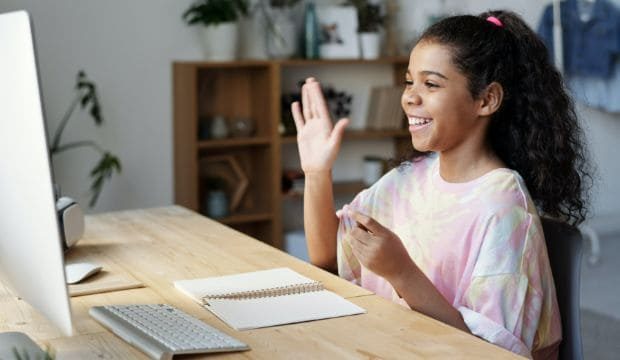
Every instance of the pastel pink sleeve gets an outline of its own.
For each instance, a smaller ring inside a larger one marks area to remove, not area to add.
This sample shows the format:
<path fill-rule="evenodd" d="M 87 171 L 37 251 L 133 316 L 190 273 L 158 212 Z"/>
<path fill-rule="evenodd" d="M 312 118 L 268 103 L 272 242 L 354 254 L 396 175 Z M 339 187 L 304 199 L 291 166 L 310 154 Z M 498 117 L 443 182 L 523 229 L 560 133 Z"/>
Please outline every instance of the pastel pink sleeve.
<path fill-rule="evenodd" d="M 461 305 L 457 308 L 472 333 L 490 342 L 523 356 L 530 357 L 534 341 L 543 309 L 543 296 L 540 288 L 542 281 L 536 256 L 529 256 L 535 244 L 545 240 L 540 239 L 537 230 L 532 228 L 532 216 L 519 206 L 500 210 L 489 220 L 470 282 L 461 299 Z"/>

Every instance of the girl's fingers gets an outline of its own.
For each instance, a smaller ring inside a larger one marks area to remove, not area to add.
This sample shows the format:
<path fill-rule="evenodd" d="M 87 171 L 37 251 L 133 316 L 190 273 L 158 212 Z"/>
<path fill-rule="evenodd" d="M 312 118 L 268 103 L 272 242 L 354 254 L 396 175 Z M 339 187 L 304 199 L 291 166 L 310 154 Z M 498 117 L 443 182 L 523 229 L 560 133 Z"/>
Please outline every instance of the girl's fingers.
<path fill-rule="evenodd" d="M 373 242 L 369 239 L 373 236 L 366 231 L 358 227 L 354 227 L 351 231 L 351 237 L 355 239 L 361 247 L 366 247 Z"/>
<path fill-rule="evenodd" d="M 312 106 L 308 92 L 308 84 L 304 84 L 302 87 L 302 107 L 303 115 L 304 119 L 306 122 L 312 119 L 311 112 L 311 106 Z"/>
<path fill-rule="evenodd" d="M 374 219 L 366 215 L 356 211 L 353 211 L 349 214 L 351 218 L 357 222 L 359 226 L 371 232 L 376 234 L 383 233 L 384 227 Z"/>
<path fill-rule="evenodd" d="M 313 104 L 313 113 L 323 119 L 329 120 L 331 115 L 330 115 L 326 101 L 321 89 L 319 82 L 313 81 L 311 89 L 311 93 L 310 93 Z"/>
<path fill-rule="evenodd" d="M 292 109 L 291 107 L 293 117 L 297 131 L 298 135 L 304 125 L 304 119 L 302 114 L 301 111 L 299 102 L 295 101 L 292 105 Z"/>
<path fill-rule="evenodd" d="M 364 245 L 360 243 L 358 239 L 351 235 L 349 237 L 349 241 L 351 249 L 353 253 L 358 260 L 362 260 L 360 259 L 364 252 L 363 249 Z"/>

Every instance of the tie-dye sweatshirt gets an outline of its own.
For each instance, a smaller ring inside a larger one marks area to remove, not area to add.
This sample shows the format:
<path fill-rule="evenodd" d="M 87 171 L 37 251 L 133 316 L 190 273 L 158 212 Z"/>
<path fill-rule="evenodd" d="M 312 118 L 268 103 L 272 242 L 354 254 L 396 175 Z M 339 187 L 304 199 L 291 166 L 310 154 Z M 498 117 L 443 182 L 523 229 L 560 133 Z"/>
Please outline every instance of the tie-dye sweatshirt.
<path fill-rule="evenodd" d="M 348 207 L 367 214 L 392 231 L 400 238 L 412 259 L 450 304 L 459 311 L 471 332 L 475 335 L 511 351 L 529 357 L 556 358 L 561 335 L 561 324 L 555 289 L 540 220 L 523 180 L 517 172 L 504 168 L 494 170 L 474 180 L 463 183 L 448 183 L 439 175 L 439 156 L 431 155 L 421 160 L 392 170 L 371 187 L 359 193 Z M 364 268 L 352 254 L 347 234 L 354 224 L 351 219 L 341 213 L 338 234 L 338 264 L 340 276 L 395 302 L 408 306 L 385 279 Z"/>

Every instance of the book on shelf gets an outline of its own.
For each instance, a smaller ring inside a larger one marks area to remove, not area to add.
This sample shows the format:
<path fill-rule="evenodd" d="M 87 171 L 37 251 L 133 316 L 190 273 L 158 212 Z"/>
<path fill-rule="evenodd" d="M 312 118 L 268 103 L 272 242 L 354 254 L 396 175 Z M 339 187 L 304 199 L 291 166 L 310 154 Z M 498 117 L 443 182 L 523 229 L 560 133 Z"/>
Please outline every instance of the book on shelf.
<path fill-rule="evenodd" d="M 390 130 L 403 129 L 404 114 L 402 110 L 401 103 L 402 88 L 397 86 L 377 86 L 371 88 L 368 109 L 367 113 L 366 128 L 377 130 Z"/>
<path fill-rule="evenodd" d="M 209 278 L 174 281 L 174 286 L 180 291 L 202 305 L 227 324 L 237 330 L 245 330 L 294 323 L 353 315 L 365 313 L 365 310 L 334 293 L 325 289 L 321 283 L 303 276 L 288 268 L 277 268 L 267 270 Z"/>

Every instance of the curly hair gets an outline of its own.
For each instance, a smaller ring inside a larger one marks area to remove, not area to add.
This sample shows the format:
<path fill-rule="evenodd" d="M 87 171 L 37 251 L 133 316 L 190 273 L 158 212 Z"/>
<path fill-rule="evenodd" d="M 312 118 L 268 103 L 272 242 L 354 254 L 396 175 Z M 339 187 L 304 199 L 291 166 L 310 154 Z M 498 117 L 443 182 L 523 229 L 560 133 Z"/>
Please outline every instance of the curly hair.
<path fill-rule="evenodd" d="M 508 167 L 517 171 L 523 178 L 534 202 L 542 214 L 561 219 L 574 225 L 584 222 L 588 212 L 588 201 L 592 180 L 590 165 L 587 159 L 582 130 L 579 124 L 572 100 L 567 93 L 561 75 L 550 62 L 548 52 L 544 44 L 520 17 L 512 11 L 488 11 L 477 16 L 463 15 L 446 18 L 428 28 L 417 42 L 437 43 L 448 47 L 452 53 L 452 63 L 468 78 L 468 88 L 474 99 L 478 98 L 489 83 L 496 82 L 503 86 L 504 96 L 500 109 L 492 115 L 487 132 L 487 141 L 494 152 Z M 412 148 L 401 160 L 414 161 L 426 155 Z M 502 21 L 501 26 L 486 20 L 491 15 Z"/>

